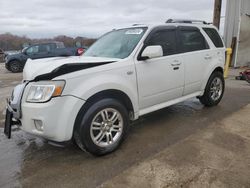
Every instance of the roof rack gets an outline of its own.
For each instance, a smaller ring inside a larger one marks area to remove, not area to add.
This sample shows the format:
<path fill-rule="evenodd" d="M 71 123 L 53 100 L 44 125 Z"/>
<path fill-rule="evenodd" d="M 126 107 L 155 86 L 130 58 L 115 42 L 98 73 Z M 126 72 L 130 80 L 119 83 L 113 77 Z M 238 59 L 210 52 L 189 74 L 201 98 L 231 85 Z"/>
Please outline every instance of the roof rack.
<path fill-rule="evenodd" d="M 189 24 L 196 23 L 209 24 L 211 24 L 207 22 L 202 20 L 195 20 L 181 19 L 169 19 L 164 23 L 187 23 Z"/>
<path fill-rule="evenodd" d="M 136 23 L 131 26 L 136 26 L 145 25 L 145 24 Z"/>

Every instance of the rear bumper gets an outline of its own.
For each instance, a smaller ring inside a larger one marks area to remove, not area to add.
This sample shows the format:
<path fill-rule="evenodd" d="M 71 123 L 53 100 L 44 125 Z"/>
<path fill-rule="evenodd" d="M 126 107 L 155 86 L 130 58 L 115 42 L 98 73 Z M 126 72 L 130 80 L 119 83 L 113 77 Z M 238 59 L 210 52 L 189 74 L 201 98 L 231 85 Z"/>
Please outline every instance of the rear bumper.
<path fill-rule="evenodd" d="M 20 120 L 22 125 L 20 128 L 25 131 L 32 134 L 42 137 L 46 139 L 58 142 L 64 142 L 70 140 L 72 137 L 75 120 L 79 111 L 83 105 L 85 101 L 80 99 L 73 96 L 64 96 L 60 97 L 52 98 L 49 102 L 43 103 L 32 103 L 22 102 L 22 117 Z"/>

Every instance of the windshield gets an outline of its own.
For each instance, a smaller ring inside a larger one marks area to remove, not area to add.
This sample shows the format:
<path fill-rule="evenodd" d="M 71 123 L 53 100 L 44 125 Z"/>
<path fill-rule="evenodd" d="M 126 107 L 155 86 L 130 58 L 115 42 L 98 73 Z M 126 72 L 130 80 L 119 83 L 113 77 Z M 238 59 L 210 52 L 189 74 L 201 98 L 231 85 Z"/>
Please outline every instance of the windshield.
<path fill-rule="evenodd" d="M 123 59 L 124 58 L 128 57 L 132 52 L 144 34 L 147 28 L 143 27 L 145 28 L 130 28 L 111 31 L 103 36 L 97 41 L 85 52 L 84 56 L 100 57 L 119 58 Z"/>

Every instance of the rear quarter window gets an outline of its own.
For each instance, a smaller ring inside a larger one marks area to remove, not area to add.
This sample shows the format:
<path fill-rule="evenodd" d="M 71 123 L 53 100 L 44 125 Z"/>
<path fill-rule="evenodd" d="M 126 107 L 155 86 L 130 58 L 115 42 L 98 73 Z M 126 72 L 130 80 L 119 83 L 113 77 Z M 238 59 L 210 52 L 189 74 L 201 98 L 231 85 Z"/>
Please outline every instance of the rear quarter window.
<path fill-rule="evenodd" d="M 222 40 L 218 32 L 213 28 L 203 28 L 203 29 L 212 41 L 214 45 L 218 48 L 220 48 L 224 47 Z"/>

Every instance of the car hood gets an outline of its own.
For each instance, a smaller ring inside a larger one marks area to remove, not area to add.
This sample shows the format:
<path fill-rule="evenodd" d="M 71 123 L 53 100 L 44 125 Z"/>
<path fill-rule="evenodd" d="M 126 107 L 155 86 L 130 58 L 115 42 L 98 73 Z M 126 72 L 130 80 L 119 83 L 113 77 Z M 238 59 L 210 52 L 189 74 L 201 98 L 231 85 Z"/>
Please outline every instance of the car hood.
<path fill-rule="evenodd" d="M 46 74 L 50 73 L 59 67 L 61 67 L 64 65 L 80 65 L 79 67 L 86 64 L 94 66 L 97 64 L 109 62 L 119 61 L 121 59 L 113 58 L 96 57 L 78 56 L 74 56 L 70 57 L 58 57 L 42 59 L 34 60 L 28 59 L 25 65 L 23 72 L 23 79 L 26 80 L 32 80 L 36 78 L 37 76 Z"/>
<path fill-rule="evenodd" d="M 18 53 L 8 54 L 7 52 L 6 56 L 7 60 L 15 59 L 18 58 L 19 59 L 23 54 L 22 53 Z"/>

